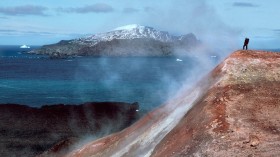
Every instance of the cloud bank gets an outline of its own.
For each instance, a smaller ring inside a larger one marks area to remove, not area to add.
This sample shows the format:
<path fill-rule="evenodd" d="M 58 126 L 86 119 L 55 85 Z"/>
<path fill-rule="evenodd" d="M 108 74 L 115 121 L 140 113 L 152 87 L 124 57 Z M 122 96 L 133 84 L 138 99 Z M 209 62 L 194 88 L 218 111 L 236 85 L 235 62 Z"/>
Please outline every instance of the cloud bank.
<path fill-rule="evenodd" d="M 235 7 L 258 7 L 258 5 L 252 3 L 242 2 L 234 2 L 232 5 Z"/>
<path fill-rule="evenodd" d="M 134 13 L 139 12 L 139 10 L 134 8 L 124 8 L 123 11 L 125 13 Z"/>
<path fill-rule="evenodd" d="M 7 15 L 15 16 L 20 15 L 31 15 L 42 16 L 46 16 L 45 10 L 46 12 L 48 9 L 48 8 L 43 6 L 29 5 L 23 5 L 25 6 L 8 7 L 0 7 L 0 13 Z"/>
<path fill-rule="evenodd" d="M 112 12 L 114 11 L 113 7 L 107 4 L 103 3 L 96 3 L 96 4 L 84 6 L 82 7 L 77 7 L 73 8 L 75 7 L 67 8 L 58 8 L 57 10 L 58 12 L 75 13 L 85 14 L 86 13 L 107 13 Z"/>
<path fill-rule="evenodd" d="M 8 35 L 12 36 L 23 35 L 48 35 L 50 36 L 57 35 L 56 33 L 43 31 L 22 31 L 18 30 L 6 29 L 0 29 L 0 35 Z"/>

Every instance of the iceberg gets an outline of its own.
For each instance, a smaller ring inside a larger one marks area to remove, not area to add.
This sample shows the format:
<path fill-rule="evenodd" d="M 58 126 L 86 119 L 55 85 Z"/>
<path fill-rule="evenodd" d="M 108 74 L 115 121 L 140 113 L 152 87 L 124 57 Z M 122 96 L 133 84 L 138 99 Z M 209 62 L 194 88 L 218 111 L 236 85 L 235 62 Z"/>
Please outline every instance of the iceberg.
<path fill-rule="evenodd" d="M 176 61 L 180 62 L 184 60 L 182 60 L 177 58 Z"/>
<path fill-rule="evenodd" d="M 30 48 L 30 46 L 25 45 L 21 45 L 20 48 Z"/>

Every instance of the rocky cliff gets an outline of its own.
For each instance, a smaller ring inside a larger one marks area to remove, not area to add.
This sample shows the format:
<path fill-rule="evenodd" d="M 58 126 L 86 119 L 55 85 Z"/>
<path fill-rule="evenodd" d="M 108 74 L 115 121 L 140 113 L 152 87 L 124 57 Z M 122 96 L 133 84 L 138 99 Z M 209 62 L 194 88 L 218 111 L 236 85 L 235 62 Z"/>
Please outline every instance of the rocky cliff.
<path fill-rule="evenodd" d="M 179 95 L 157 109 L 151 112 L 130 127 L 120 132 L 89 143 L 64 155 L 70 157 L 83 157 L 94 156 L 98 157 L 117 156 L 151 156 L 155 157 L 186 156 L 273 156 L 279 156 L 280 152 L 280 63 L 280 53 L 275 53 L 259 51 L 237 51 L 233 53 L 220 64 L 208 75 L 191 89 L 183 90 Z"/>
<path fill-rule="evenodd" d="M 155 30 L 154 28 L 145 26 L 135 25 L 129 25 L 127 26 L 120 27 L 108 32 L 91 35 L 87 37 L 70 40 L 63 40 L 55 44 L 45 45 L 38 49 L 30 51 L 29 53 L 42 54 L 46 54 L 54 58 L 61 58 L 71 56 L 136 56 L 170 56 L 175 54 L 178 49 L 183 53 L 185 53 L 195 47 L 200 43 L 193 34 L 189 34 L 180 36 L 175 36 L 171 35 L 167 32 Z"/>
<path fill-rule="evenodd" d="M 137 109 L 139 107 L 137 103 L 132 104 L 116 102 L 101 102 L 97 103 L 87 103 L 79 105 L 54 105 L 44 106 L 40 108 L 34 108 L 22 105 L 12 104 L 0 104 L 0 156 L 3 157 L 13 156 L 30 157 L 37 155 L 53 147 L 52 152 L 60 152 L 67 151 L 67 146 L 75 142 L 79 142 L 84 136 L 97 138 L 123 129 L 135 121 L 138 117 Z M 59 147 L 59 145 L 63 145 L 63 147 Z"/>

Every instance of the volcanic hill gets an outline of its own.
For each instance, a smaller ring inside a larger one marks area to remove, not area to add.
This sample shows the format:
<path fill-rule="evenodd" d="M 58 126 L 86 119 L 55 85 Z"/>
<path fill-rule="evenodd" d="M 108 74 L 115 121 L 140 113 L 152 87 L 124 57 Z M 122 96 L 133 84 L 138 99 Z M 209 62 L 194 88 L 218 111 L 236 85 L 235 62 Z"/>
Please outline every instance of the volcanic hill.
<path fill-rule="evenodd" d="M 182 92 L 175 98 L 148 114 L 130 127 L 122 131 L 89 143 L 65 155 L 69 157 L 85 157 L 92 156 L 96 157 L 121 156 L 125 156 L 129 157 L 136 156 L 168 157 L 173 156 L 279 156 L 280 150 L 280 53 L 275 53 L 260 51 L 249 51 L 237 51 L 233 53 L 220 64 L 216 68 L 193 87 Z"/>

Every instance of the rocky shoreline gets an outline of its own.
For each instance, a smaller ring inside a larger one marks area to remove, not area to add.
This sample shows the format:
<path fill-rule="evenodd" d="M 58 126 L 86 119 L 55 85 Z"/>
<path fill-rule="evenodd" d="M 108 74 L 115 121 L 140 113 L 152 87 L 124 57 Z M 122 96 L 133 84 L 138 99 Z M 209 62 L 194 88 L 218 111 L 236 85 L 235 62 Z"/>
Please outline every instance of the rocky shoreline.
<path fill-rule="evenodd" d="M 52 105 L 48 105 L 37 108 L 15 104 L 0 104 L 0 156 L 12 156 L 31 157 L 42 153 L 47 150 L 58 151 L 62 152 L 67 150 L 67 143 L 71 143 L 79 141 L 85 136 L 97 138 L 104 136 L 108 134 L 122 130 L 136 121 L 139 117 L 138 111 L 139 107 L 138 103 L 108 102 L 91 102 L 78 105 L 66 105 L 62 104 Z"/>

